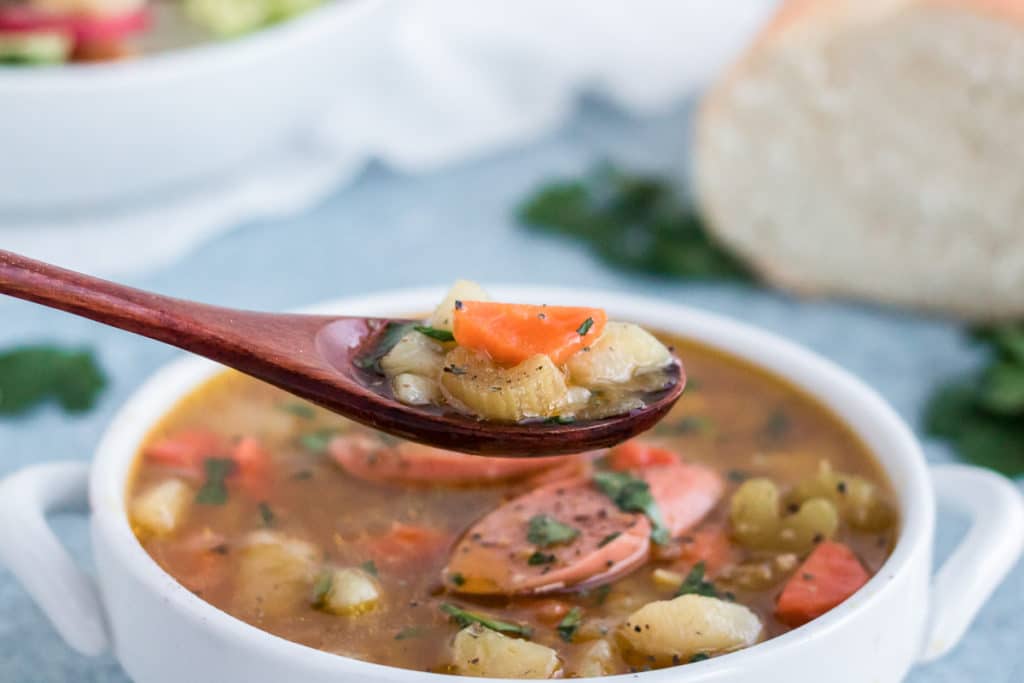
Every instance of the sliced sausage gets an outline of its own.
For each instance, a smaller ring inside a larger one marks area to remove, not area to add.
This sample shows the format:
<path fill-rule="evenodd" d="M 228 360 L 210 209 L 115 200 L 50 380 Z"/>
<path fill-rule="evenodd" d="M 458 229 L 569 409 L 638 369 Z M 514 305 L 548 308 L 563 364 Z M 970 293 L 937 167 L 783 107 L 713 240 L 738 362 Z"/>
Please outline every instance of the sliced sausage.
<path fill-rule="evenodd" d="M 670 534 L 677 538 L 700 522 L 715 506 L 721 498 L 725 489 L 724 479 L 717 472 L 706 466 L 678 462 L 676 463 L 646 467 L 633 473 L 647 482 L 653 497 L 657 503 Z"/>
<path fill-rule="evenodd" d="M 459 542 L 444 573 L 445 584 L 456 591 L 475 594 L 535 594 L 597 585 L 609 582 L 637 568 L 647 560 L 650 546 L 650 524 L 643 515 L 621 511 L 586 478 L 548 484 L 504 504 L 487 515 L 471 528 Z M 528 537 L 531 519 L 545 515 L 577 530 L 579 534 L 570 541 L 545 547 L 531 543 Z"/>

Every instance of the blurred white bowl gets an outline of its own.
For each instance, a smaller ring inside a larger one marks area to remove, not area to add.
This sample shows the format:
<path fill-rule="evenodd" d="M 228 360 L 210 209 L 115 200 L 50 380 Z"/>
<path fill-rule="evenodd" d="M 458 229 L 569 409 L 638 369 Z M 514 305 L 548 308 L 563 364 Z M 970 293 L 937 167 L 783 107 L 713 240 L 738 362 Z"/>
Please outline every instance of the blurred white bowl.
<path fill-rule="evenodd" d="M 203 181 L 219 173 L 244 166 L 311 123 L 337 93 L 330 85 L 337 68 L 367 32 L 359 31 L 360 21 L 380 5 L 383 0 L 334 0 L 304 16 L 236 40 L 209 43 L 123 62 L 30 69 L 0 68 L 0 212 L 41 211 L 87 207 Z"/>

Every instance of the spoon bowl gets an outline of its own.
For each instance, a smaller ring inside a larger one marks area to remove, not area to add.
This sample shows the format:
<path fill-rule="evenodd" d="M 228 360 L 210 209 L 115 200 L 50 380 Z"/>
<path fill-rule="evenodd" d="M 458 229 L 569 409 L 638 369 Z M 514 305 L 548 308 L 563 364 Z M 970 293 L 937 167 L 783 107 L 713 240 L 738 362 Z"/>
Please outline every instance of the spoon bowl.
<path fill-rule="evenodd" d="M 262 313 L 223 308 L 154 294 L 66 270 L 0 249 L 0 293 L 52 307 L 163 342 L 222 363 L 370 427 L 419 443 L 473 454 L 508 457 L 534 457 L 574 453 L 615 445 L 653 427 L 669 410 L 682 393 L 686 377 L 678 360 L 670 371 L 671 380 L 665 388 L 647 395 L 646 407 L 606 419 L 563 424 L 531 423 L 508 424 L 481 420 L 454 412 L 406 405 L 386 394 L 367 372 L 353 363 L 375 343 L 389 323 L 408 323 L 413 321 L 383 318 Z"/>

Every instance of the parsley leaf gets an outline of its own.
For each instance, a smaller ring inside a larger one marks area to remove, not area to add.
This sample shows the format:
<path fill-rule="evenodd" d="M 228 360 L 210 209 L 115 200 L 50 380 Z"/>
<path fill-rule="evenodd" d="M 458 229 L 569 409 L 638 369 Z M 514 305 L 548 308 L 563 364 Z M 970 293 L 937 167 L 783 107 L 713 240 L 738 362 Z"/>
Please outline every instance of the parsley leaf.
<path fill-rule="evenodd" d="M 539 551 L 536 551 L 528 557 L 527 564 L 531 566 L 536 566 L 554 563 L 557 558 L 552 554 L 546 554 Z"/>
<path fill-rule="evenodd" d="M 629 512 L 637 512 L 645 514 L 651 522 L 653 527 L 651 537 L 654 542 L 661 545 L 668 543 L 670 535 L 664 524 L 663 518 L 646 482 L 625 472 L 615 472 L 599 471 L 594 474 L 593 479 L 596 486 L 618 506 L 621 510 Z"/>
<path fill-rule="evenodd" d="M 598 548 L 601 548 L 610 543 L 620 536 L 622 532 L 616 531 L 609 534 L 602 538 L 598 544 Z"/>
<path fill-rule="evenodd" d="M 455 341 L 454 334 L 450 331 L 423 325 L 416 325 L 414 329 L 424 335 L 433 339 L 443 342 L 451 342 Z"/>
<path fill-rule="evenodd" d="M 706 653 L 700 652 L 702 653 L 697 653 L 690 657 L 687 663 L 695 663 L 709 659 L 710 659 L 710 655 Z"/>
<path fill-rule="evenodd" d="M 460 573 L 453 573 L 450 577 L 451 582 L 456 586 L 462 587 L 461 586 L 465 585 L 466 581 L 465 577 Z"/>
<path fill-rule="evenodd" d="M 937 389 L 930 398 L 923 426 L 929 434 L 948 441 L 961 457 L 976 464 L 994 469 L 1011 477 L 1024 476 L 1024 322 L 974 330 L 974 338 L 990 348 L 990 364 L 972 376 L 953 381 Z"/>
<path fill-rule="evenodd" d="M 571 542 L 580 535 L 580 530 L 562 523 L 547 514 L 540 514 L 532 517 L 529 521 L 527 536 L 529 542 L 539 547 L 544 548 L 559 544 Z"/>
<path fill-rule="evenodd" d="M 317 578 L 314 584 L 312 594 L 312 606 L 319 607 L 323 606 L 325 600 L 327 595 L 330 591 L 333 583 L 333 573 L 329 570 L 324 570 Z"/>
<path fill-rule="evenodd" d="M 564 642 L 571 643 L 574 636 L 582 621 L 582 610 L 577 605 L 569 611 L 557 626 L 556 629 Z"/>
<path fill-rule="evenodd" d="M 208 458 L 203 462 L 206 475 L 206 481 L 196 494 L 195 500 L 196 504 L 221 505 L 227 502 L 228 494 L 225 480 L 234 470 L 236 465 L 235 461 L 229 458 Z"/>
<path fill-rule="evenodd" d="M 265 527 L 273 527 L 275 520 L 275 515 L 270 505 L 266 502 L 260 502 L 258 507 L 262 522 Z"/>
<path fill-rule="evenodd" d="M 592 317 L 587 317 L 576 330 L 577 334 L 581 336 L 585 336 L 590 330 L 593 326 L 594 322 Z"/>
<path fill-rule="evenodd" d="M 442 603 L 440 607 L 441 611 L 450 616 L 460 627 L 465 627 L 475 623 L 498 632 L 529 637 L 532 633 L 532 629 L 528 626 L 501 621 L 462 609 L 451 603 Z"/>
<path fill-rule="evenodd" d="M 291 414 L 297 417 L 307 420 L 313 420 L 316 416 L 316 412 L 313 407 L 306 403 L 298 401 L 288 401 L 277 405 L 278 409 Z"/>
<path fill-rule="evenodd" d="M 299 438 L 300 445 L 306 450 L 314 454 L 321 454 L 327 451 L 330 442 L 337 433 L 337 431 L 332 429 L 324 429 L 302 434 Z"/>
<path fill-rule="evenodd" d="M 658 177 L 630 174 L 603 163 L 579 179 L 557 180 L 539 189 L 522 204 L 519 210 L 519 218 L 528 227 L 552 234 L 567 236 L 583 242 L 606 263 L 627 270 L 685 278 L 747 280 L 753 279 L 750 272 L 739 260 L 719 246 L 708 234 L 695 205 L 690 201 L 680 199 L 668 182 Z"/>
<path fill-rule="evenodd" d="M 395 635 L 394 640 L 399 641 L 411 638 L 418 637 L 423 634 L 423 629 L 415 626 L 410 626 L 402 629 Z"/>
<path fill-rule="evenodd" d="M 381 358 L 387 354 L 401 339 L 404 335 L 417 325 L 410 323 L 404 323 L 388 322 L 378 335 L 372 348 L 365 353 L 357 355 L 353 360 L 353 364 L 362 369 L 379 374 L 383 374 L 379 364 Z"/>
<path fill-rule="evenodd" d="M 677 591 L 676 597 L 689 594 L 694 594 L 708 597 L 719 598 L 720 596 L 714 584 L 705 580 L 705 563 L 701 561 L 695 564 L 684 580 Z"/>
<path fill-rule="evenodd" d="M 379 573 L 376 565 L 373 560 L 369 560 L 364 562 L 360 565 L 364 571 L 372 576 L 377 577 Z"/>
<path fill-rule="evenodd" d="M 81 413 L 92 409 L 107 380 L 90 350 L 70 350 L 48 345 L 16 347 L 0 354 L 0 415 L 20 415 L 49 400 L 55 400 L 67 413 Z"/>

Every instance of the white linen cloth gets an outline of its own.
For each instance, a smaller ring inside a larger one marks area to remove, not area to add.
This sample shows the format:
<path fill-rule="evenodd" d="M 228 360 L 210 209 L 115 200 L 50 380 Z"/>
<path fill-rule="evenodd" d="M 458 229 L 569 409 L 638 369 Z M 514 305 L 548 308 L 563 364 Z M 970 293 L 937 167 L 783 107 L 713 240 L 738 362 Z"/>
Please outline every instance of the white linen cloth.
<path fill-rule="evenodd" d="M 9 249 L 80 270 L 110 276 L 137 274 L 172 263 L 197 245 L 249 220 L 283 217 L 309 209 L 375 158 L 401 171 L 419 173 L 536 138 L 568 118 L 581 92 L 592 92 L 612 100 L 631 114 L 643 116 L 666 108 L 710 78 L 744 46 L 778 0 L 464 0 L 400 0 L 386 6 L 371 23 L 379 38 L 363 42 L 370 47 L 328 86 L 339 91 L 338 101 L 306 137 L 255 168 L 178 196 L 95 214 L 17 220 L 0 218 L 0 244 Z"/>

